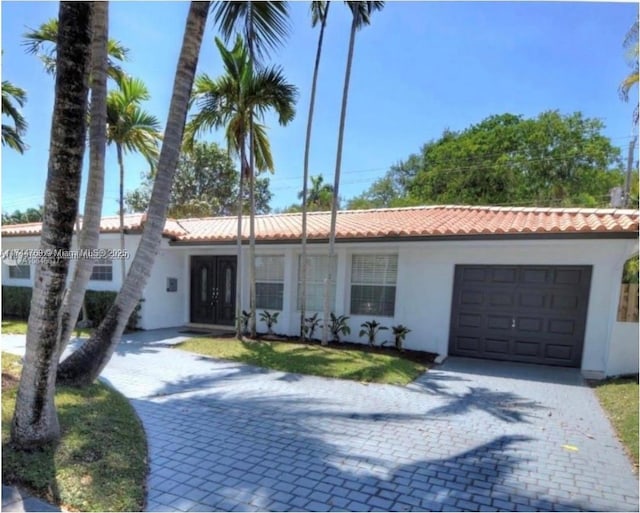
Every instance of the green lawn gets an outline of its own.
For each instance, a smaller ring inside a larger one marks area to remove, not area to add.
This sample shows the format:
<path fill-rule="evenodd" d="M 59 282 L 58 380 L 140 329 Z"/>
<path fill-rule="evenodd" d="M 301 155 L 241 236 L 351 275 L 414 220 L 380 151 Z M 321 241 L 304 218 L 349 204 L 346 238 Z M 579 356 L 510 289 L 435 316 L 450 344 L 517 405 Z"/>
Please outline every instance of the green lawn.
<path fill-rule="evenodd" d="M 23 320 L 9 319 L 3 319 L 1 325 L 3 334 L 26 334 L 27 330 L 27 321 Z M 81 338 L 87 338 L 91 335 L 92 329 L 84 329 L 74 330 L 73 336 L 78 336 L 78 331 Z"/>
<path fill-rule="evenodd" d="M 609 380 L 596 385 L 595 391 L 597 396 L 608 415 L 622 442 L 627 449 L 637 469 L 639 456 L 639 391 L 638 378 L 622 378 Z"/>
<path fill-rule="evenodd" d="M 368 382 L 406 385 L 427 369 L 424 365 L 395 355 L 381 354 L 360 350 L 325 347 L 315 344 L 306 344 L 286 342 L 243 342 L 230 338 L 194 338 L 175 346 L 180 349 L 216 358 L 242 362 L 281 371 Z"/>
<path fill-rule="evenodd" d="M 62 433 L 61 442 L 55 447 L 51 446 L 43 450 L 29 452 L 15 451 L 9 442 L 9 433 L 21 367 L 19 358 L 2 352 L 2 480 L 4 484 L 17 484 L 31 491 L 37 496 L 73 511 L 141 511 L 144 505 L 145 481 L 147 470 L 147 449 L 144 431 L 132 407 L 124 397 L 109 387 L 99 383 L 82 390 L 60 387 L 56 394 L 56 402 Z"/>

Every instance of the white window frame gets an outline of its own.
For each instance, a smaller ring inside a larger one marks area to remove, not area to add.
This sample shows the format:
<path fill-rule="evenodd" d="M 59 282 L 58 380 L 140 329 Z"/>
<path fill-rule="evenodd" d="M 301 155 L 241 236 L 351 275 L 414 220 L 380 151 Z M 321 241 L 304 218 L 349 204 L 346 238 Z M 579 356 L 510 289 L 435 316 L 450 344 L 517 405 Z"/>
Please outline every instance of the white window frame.
<path fill-rule="evenodd" d="M 328 255 L 307 255 L 308 263 L 307 268 L 306 291 L 306 299 L 305 312 L 322 312 L 324 309 L 324 295 L 325 281 L 328 270 Z M 336 291 L 337 255 L 333 255 L 332 281 L 330 285 L 330 299 L 331 311 L 335 305 Z M 301 293 L 302 255 L 298 255 L 298 270 L 296 300 L 296 307 L 297 311 L 301 311 Z M 316 276 L 310 276 L 309 270 L 313 271 L 317 267 Z"/>
<path fill-rule="evenodd" d="M 90 278 L 90 281 L 105 282 L 113 282 L 113 261 L 110 259 L 100 259 L 95 261 Z M 107 272 L 111 273 L 107 277 Z"/>
<path fill-rule="evenodd" d="M 8 275 L 10 279 L 25 280 L 31 280 L 31 266 L 28 264 L 16 264 L 14 265 L 8 265 Z M 21 269 L 27 271 L 25 277 L 20 271 Z M 12 274 L 15 272 L 17 275 L 13 276 Z"/>
<path fill-rule="evenodd" d="M 256 284 L 256 309 L 283 311 L 284 291 L 285 259 L 284 255 L 256 255 L 256 274 L 255 278 Z M 263 285 L 272 291 L 279 289 L 274 295 L 271 291 L 266 297 L 261 295 L 259 290 Z M 263 302 L 267 297 L 274 298 L 277 304 L 271 302 Z M 265 266 L 260 263 L 265 261 Z"/>
<path fill-rule="evenodd" d="M 398 264 L 398 253 L 378 253 L 376 254 L 352 254 L 351 259 L 350 292 L 349 310 L 351 315 L 377 317 L 395 317 Z M 362 301 L 367 294 L 372 299 L 368 302 Z M 392 300 L 388 297 L 392 295 Z M 365 303 L 369 307 L 364 307 Z"/>

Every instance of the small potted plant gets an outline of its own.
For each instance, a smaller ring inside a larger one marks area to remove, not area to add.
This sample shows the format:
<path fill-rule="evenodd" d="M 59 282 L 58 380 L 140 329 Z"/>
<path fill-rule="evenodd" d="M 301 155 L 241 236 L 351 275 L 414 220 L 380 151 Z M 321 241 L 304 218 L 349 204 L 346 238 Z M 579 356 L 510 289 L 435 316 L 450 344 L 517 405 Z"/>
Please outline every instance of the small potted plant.
<path fill-rule="evenodd" d="M 365 335 L 367 336 L 370 348 L 375 346 L 375 340 L 378 333 L 383 330 L 388 330 L 387 326 L 383 326 L 375 320 L 371 320 L 373 321 L 368 321 L 361 324 L 361 329 L 358 335 L 361 337 Z"/>
<path fill-rule="evenodd" d="M 392 332 L 394 336 L 396 349 L 401 352 L 405 351 L 403 347 L 403 342 L 406 336 L 411 330 L 401 324 L 392 327 Z"/>
<path fill-rule="evenodd" d="M 260 320 L 266 323 L 269 337 L 274 335 L 273 330 L 273 326 L 277 323 L 279 312 L 274 312 L 272 313 L 265 310 L 260 315 Z"/>

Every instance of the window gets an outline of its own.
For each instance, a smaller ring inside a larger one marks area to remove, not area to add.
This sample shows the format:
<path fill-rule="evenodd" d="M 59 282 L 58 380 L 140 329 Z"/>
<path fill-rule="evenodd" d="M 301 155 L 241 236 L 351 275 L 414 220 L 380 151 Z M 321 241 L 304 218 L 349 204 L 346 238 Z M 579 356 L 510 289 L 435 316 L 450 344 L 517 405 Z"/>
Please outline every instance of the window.
<path fill-rule="evenodd" d="M 112 261 L 108 259 L 102 259 L 96 261 L 93 268 L 90 280 L 97 281 L 112 281 L 113 277 L 113 270 Z"/>
<path fill-rule="evenodd" d="M 30 279 L 30 265 L 26 264 L 20 265 L 9 265 L 9 277 L 16 279 Z"/>
<path fill-rule="evenodd" d="M 271 310 L 282 310 L 283 306 L 284 272 L 284 256 L 256 256 L 256 308 Z"/>
<path fill-rule="evenodd" d="M 320 312 L 324 310 L 324 284 L 328 274 L 329 268 L 329 256 L 307 256 L 306 303 L 305 305 L 306 311 L 316 312 Z M 330 287 L 330 305 L 335 305 L 337 261 L 334 256 L 331 269 L 333 279 Z M 298 280 L 297 309 L 300 310 L 302 305 L 301 285 L 302 269 L 302 256 L 299 256 L 298 263 Z M 333 310 L 333 306 L 329 309 Z"/>
<path fill-rule="evenodd" d="M 395 298 L 397 271 L 397 255 L 354 255 L 352 259 L 351 282 L 351 315 L 366 315 L 393 316 L 395 308 Z"/>

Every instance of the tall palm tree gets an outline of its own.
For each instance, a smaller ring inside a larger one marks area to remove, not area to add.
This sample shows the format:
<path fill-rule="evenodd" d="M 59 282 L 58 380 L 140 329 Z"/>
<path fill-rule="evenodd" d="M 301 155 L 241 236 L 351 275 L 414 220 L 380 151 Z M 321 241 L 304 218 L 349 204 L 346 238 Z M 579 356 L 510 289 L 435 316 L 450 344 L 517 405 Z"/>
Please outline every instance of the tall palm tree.
<path fill-rule="evenodd" d="M 187 131 L 187 140 L 192 142 L 197 133 L 215 128 L 226 127 L 226 137 L 229 151 L 240 158 L 241 175 L 251 176 L 250 160 L 255 160 L 255 167 L 261 171 L 274 169 L 273 159 L 264 123 L 264 116 L 268 110 L 276 111 L 280 125 L 285 125 L 294 118 L 297 88 L 287 83 L 281 68 L 275 67 L 254 70 L 245 43 L 239 34 L 233 48 L 229 51 L 217 37 L 216 44 L 221 54 L 226 75 L 214 80 L 207 75 L 202 75 L 197 78 L 193 98 L 199 109 L 190 122 Z M 252 134 L 256 144 L 252 148 L 249 142 Z M 241 222 L 242 211 L 239 210 L 239 227 Z M 238 235 L 238 243 L 241 243 L 241 231 Z M 239 194 L 242 199 L 242 187 Z M 237 302 L 236 309 L 241 306 Z"/>
<path fill-rule="evenodd" d="M 22 154 L 26 150 L 26 146 L 22 139 L 26 131 L 28 124 L 18 108 L 24 106 L 27 98 L 26 91 L 16 86 L 7 80 L 2 80 L 2 115 L 7 116 L 11 119 L 13 126 L 2 123 L 2 146 L 6 145 Z M 18 107 L 13 103 L 18 103 Z"/>
<path fill-rule="evenodd" d="M 91 54 L 91 91 L 89 139 L 89 169 L 82 224 L 78 229 L 78 248 L 90 251 L 98 248 L 104 188 L 107 112 L 106 97 L 107 99 L 108 41 L 108 2 L 95 2 L 94 8 L 92 49 Z M 77 319 L 82 308 L 86 289 L 89 282 L 94 263 L 93 259 L 85 258 L 76 261 L 73 278 L 65 295 L 62 309 L 58 357 L 63 353 L 70 338 Z M 83 319 L 86 319 L 86 308 L 83 312 Z"/>
<path fill-rule="evenodd" d="M 307 201 L 307 194 L 309 174 L 309 161 L 310 145 L 316 93 L 318 75 L 325 28 L 330 6 L 330 1 L 315 1 L 311 2 L 312 24 L 314 28 L 320 21 L 320 30 L 317 47 L 314 68 L 311 90 L 305 142 L 303 173 L 302 210 L 301 264 L 300 275 L 301 273 L 301 289 L 300 336 L 303 341 L 305 336 L 304 325 L 304 320 L 306 316 L 306 290 L 307 268 L 307 212 L 308 208 Z"/>
<path fill-rule="evenodd" d="M 322 174 L 310 177 L 311 185 L 308 189 L 306 202 L 308 211 L 323 211 L 330 210 L 333 199 L 333 186 L 324 182 L 324 178 Z M 304 190 L 298 194 L 298 197 L 302 199 L 304 192 Z"/>
<path fill-rule="evenodd" d="M 139 152 L 154 168 L 158 155 L 158 143 L 161 139 L 160 124 L 156 117 L 149 114 L 140 107 L 140 103 L 150 98 L 147 88 L 141 80 L 125 76 L 119 83 L 119 89 L 108 92 L 107 101 L 107 139 L 109 143 L 115 144 L 120 175 L 119 190 L 119 201 L 120 235 L 121 249 L 125 250 L 124 231 L 124 152 Z M 121 262 L 121 276 L 123 284 L 125 277 L 125 262 L 124 258 Z"/>
<path fill-rule="evenodd" d="M 127 321 L 137 304 L 148 281 L 162 238 L 173 179 L 180 154 L 190 95 L 192 89 L 210 3 L 194 1 L 190 5 L 174 82 L 167 123 L 160 153 L 146 221 L 136 253 L 131 265 L 131 270 L 113 304 L 91 338 L 60 364 L 58 371 L 58 382 L 76 386 L 87 386 L 95 380 L 109 360 L 122 335 Z"/>
<path fill-rule="evenodd" d="M 638 85 L 639 77 L 639 22 L 640 18 L 636 16 L 636 19 L 627 33 L 624 40 L 623 45 L 626 51 L 626 59 L 632 70 L 622 82 L 619 87 L 619 92 L 621 97 L 624 101 L 628 101 L 630 91 L 633 87 Z M 638 105 L 634 107 L 633 121 L 637 126 L 639 116 Z"/>
<path fill-rule="evenodd" d="M 60 32 L 56 65 L 58 72 L 56 83 L 46 190 L 40 247 L 43 253 L 70 250 L 79 198 L 83 156 L 85 147 L 88 87 L 87 79 L 90 60 L 93 2 L 61 2 L 59 8 Z M 55 381 L 58 361 L 57 350 L 59 316 L 68 270 L 68 259 L 49 258 L 37 264 L 28 323 L 25 358 L 16 400 L 16 405 L 11 428 L 11 441 L 17 446 L 23 448 L 38 448 L 60 437 L 60 429 L 54 402 Z"/>
<path fill-rule="evenodd" d="M 352 13 L 352 17 L 347 62 L 345 74 L 339 130 L 334 181 L 333 200 L 331 214 L 329 241 L 329 261 L 333 260 L 335 253 L 335 245 L 337 210 L 339 199 L 339 190 L 345 122 L 349 88 L 356 32 L 363 27 L 370 24 L 373 12 L 382 10 L 384 6 L 384 1 L 347 1 L 346 3 Z M 324 320 L 328 319 L 330 312 L 330 288 L 333 277 L 330 265 L 325 283 L 324 298 Z M 323 328 L 322 345 L 328 344 L 329 327 L 326 321 Z"/>
<path fill-rule="evenodd" d="M 58 32 L 58 20 L 54 17 L 41 24 L 37 29 L 31 29 L 23 35 L 24 39 L 22 43 L 28 53 L 36 55 L 42 62 L 47 73 L 51 74 L 55 74 L 56 53 L 56 40 Z M 127 75 L 115 61 L 125 62 L 128 57 L 129 49 L 123 46 L 119 41 L 108 39 L 108 43 L 107 51 L 109 56 L 108 65 L 108 73 L 111 78 L 118 82 Z"/>
<path fill-rule="evenodd" d="M 213 4 L 214 21 L 218 25 L 224 40 L 228 43 L 236 32 L 242 33 L 247 44 L 251 67 L 256 68 L 270 51 L 279 46 L 288 32 L 288 7 L 285 1 L 241 1 L 217 2 Z M 256 331 L 255 284 L 255 167 L 254 155 L 256 154 L 254 136 L 257 131 L 253 129 L 253 116 L 249 118 L 249 157 L 248 168 L 250 213 L 249 256 L 250 306 L 250 331 L 253 337 Z M 238 269 L 241 265 L 242 196 L 240 194 L 238 212 Z M 237 291 L 236 304 L 236 318 L 239 320 L 242 306 L 241 284 L 238 279 L 236 286 Z M 238 322 L 237 335 L 241 338 L 241 331 Z M 243 181 L 243 172 L 239 180 Z M 239 188 L 242 193 L 242 182 Z"/>

